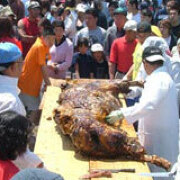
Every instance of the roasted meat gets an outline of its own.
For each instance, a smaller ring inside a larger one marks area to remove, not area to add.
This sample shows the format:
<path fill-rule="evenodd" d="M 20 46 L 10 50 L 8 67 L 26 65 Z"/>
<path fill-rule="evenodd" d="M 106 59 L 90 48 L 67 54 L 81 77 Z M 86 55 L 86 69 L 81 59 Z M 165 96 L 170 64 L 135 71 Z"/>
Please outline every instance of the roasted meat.
<path fill-rule="evenodd" d="M 116 157 L 121 156 L 132 159 L 140 161 L 150 162 L 169 170 L 170 164 L 167 160 L 156 156 L 147 155 L 143 146 L 139 143 L 137 138 L 129 137 L 125 131 L 118 126 L 111 126 L 105 122 L 105 118 L 111 111 L 119 109 L 121 106 L 118 96 L 119 93 L 125 93 L 129 92 L 129 85 L 142 85 L 141 83 L 113 81 L 100 81 L 88 82 L 88 79 L 86 82 L 76 81 L 70 81 L 63 84 L 63 90 L 59 98 L 59 106 L 54 111 L 54 119 L 62 131 L 64 135 L 69 135 L 74 145 L 78 150 L 84 154 L 92 156 L 101 157 Z"/>

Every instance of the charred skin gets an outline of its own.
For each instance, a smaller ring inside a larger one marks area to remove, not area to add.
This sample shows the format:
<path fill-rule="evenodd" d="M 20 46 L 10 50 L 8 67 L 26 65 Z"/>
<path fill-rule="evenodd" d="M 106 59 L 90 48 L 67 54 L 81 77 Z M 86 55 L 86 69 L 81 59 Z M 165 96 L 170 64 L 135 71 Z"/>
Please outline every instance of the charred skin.
<path fill-rule="evenodd" d="M 104 157 L 113 158 L 121 156 L 133 160 L 148 162 L 155 164 L 168 170 L 171 165 L 168 161 L 164 159 L 154 155 L 147 155 L 143 146 L 139 143 L 137 138 L 128 137 L 126 132 L 119 128 L 108 125 L 105 121 L 105 118 L 111 111 L 119 109 L 121 106 L 118 97 L 119 92 L 124 92 L 128 90 L 129 86 L 125 81 L 123 84 L 111 81 L 107 82 L 96 81 L 89 83 L 69 83 L 64 90 L 60 95 L 59 100 L 59 107 L 54 110 L 54 119 L 62 131 L 64 135 L 69 135 L 73 143 L 77 150 L 84 154 L 97 157 Z"/>

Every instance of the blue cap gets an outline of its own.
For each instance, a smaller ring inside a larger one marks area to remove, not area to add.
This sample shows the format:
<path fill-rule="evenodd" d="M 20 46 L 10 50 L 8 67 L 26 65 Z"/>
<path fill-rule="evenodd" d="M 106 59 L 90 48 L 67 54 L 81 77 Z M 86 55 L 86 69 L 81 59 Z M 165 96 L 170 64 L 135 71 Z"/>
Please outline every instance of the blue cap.
<path fill-rule="evenodd" d="M 15 44 L 7 42 L 3 42 L 5 43 L 0 43 L 0 64 L 2 64 L 14 62 L 18 60 L 22 55 L 21 51 L 20 50 Z"/>

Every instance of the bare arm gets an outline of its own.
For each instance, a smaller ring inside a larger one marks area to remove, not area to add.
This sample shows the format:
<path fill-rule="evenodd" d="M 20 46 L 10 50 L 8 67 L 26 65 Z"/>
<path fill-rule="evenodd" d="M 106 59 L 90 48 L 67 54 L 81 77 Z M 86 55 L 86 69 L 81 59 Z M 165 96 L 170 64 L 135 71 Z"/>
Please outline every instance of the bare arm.
<path fill-rule="evenodd" d="M 94 73 L 90 73 L 90 79 L 94 79 Z"/>
<path fill-rule="evenodd" d="M 79 66 L 76 62 L 75 67 L 75 72 L 77 75 L 77 77 L 75 78 L 80 79 L 79 68 Z"/>
<path fill-rule="evenodd" d="M 51 85 L 51 83 L 49 79 L 49 77 L 47 71 L 47 66 L 45 65 L 44 64 L 41 68 L 42 73 L 44 81 L 47 86 L 50 85 Z"/>
<path fill-rule="evenodd" d="M 114 79 L 115 78 L 115 74 L 116 64 L 114 63 L 109 62 L 108 64 L 109 66 L 109 73 L 110 79 Z"/>
<path fill-rule="evenodd" d="M 134 65 L 132 65 L 126 74 L 127 81 L 128 80 L 132 80 L 132 76 L 134 67 Z"/>
<path fill-rule="evenodd" d="M 24 29 L 24 25 L 22 20 L 19 20 L 18 23 L 18 32 L 21 38 L 21 41 L 28 42 L 32 43 L 35 42 L 35 41 L 37 37 L 38 36 L 33 36 L 27 35 Z"/>

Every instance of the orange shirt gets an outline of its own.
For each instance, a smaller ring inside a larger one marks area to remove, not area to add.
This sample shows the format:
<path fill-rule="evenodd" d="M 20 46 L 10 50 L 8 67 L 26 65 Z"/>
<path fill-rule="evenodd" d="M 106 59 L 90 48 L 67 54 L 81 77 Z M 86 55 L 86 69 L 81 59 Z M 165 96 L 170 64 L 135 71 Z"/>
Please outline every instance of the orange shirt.
<path fill-rule="evenodd" d="M 18 87 L 20 88 L 21 92 L 31 96 L 35 96 L 35 97 L 39 96 L 40 91 L 43 79 L 43 77 L 41 67 L 46 64 L 46 58 L 49 57 L 49 49 L 45 44 L 43 40 L 43 38 L 37 38 L 36 42 L 33 45 L 26 56 L 22 71 L 18 83 Z"/>

